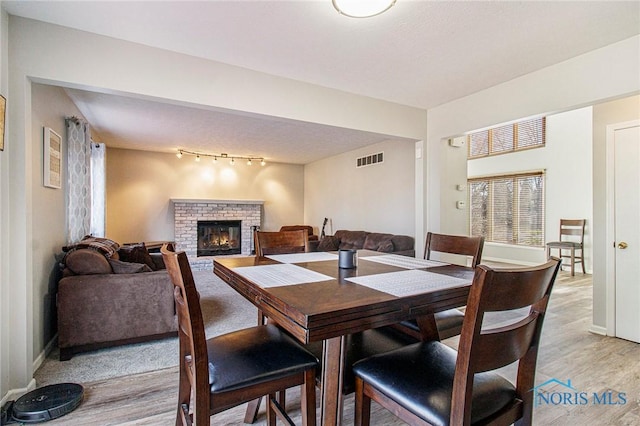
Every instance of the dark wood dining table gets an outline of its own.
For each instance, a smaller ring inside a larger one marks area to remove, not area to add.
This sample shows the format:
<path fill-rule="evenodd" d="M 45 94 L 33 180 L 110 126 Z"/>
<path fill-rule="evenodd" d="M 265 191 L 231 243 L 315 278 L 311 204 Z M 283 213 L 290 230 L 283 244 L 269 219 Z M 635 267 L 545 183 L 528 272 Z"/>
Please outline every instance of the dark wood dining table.
<path fill-rule="evenodd" d="M 342 381 L 344 369 L 345 337 L 350 334 L 397 323 L 405 320 L 417 319 L 424 340 L 438 339 L 433 313 L 465 305 L 473 275 L 473 269 L 449 264 L 435 264 L 427 268 L 396 266 L 397 262 L 383 263 L 381 259 L 402 260 L 394 255 L 364 250 L 358 250 L 357 268 L 349 269 L 339 269 L 337 252 L 323 254 L 303 253 L 287 258 L 294 261 L 281 262 L 287 255 L 260 257 L 219 257 L 214 259 L 214 273 L 252 303 L 270 319 L 286 330 L 302 343 L 323 341 L 321 401 L 321 425 L 337 425 L 341 423 L 342 413 Z M 419 270 L 447 276 L 435 279 L 453 277 L 454 284 L 400 295 L 391 294 L 353 281 L 372 279 L 383 282 L 388 282 L 389 286 L 402 289 L 404 274 L 396 273 L 408 270 Z M 300 267 L 291 271 L 322 274 L 326 279 L 319 281 L 278 285 L 266 285 L 249 272 L 264 270 L 253 266 L 288 265 L 274 268 Z M 406 258 L 417 263 L 428 262 L 420 259 Z M 374 256 L 386 256 L 375 261 Z"/>

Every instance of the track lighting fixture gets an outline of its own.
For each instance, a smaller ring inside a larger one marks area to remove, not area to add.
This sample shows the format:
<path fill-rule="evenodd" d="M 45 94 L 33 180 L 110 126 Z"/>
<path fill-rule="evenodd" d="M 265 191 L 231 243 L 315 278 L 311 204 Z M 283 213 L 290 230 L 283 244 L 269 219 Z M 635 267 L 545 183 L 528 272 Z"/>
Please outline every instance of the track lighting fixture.
<path fill-rule="evenodd" d="M 215 154 L 203 153 L 181 149 L 179 149 L 176 155 L 177 158 L 180 159 L 185 155 L 190 155 L 195 156 L 195 161 L 200 161 L 201 157 L 213 157 L 213 163 L 217 165 L 218 158 L 230 158 L 230 165 L 235 165 L 235 159 L 246 160 L 246 164 L 251 167 L 253 160 L 260 161 L 261 167 L 266 165 L 265 159 L 262 157 L 231 156 L 225 153 Z"/>

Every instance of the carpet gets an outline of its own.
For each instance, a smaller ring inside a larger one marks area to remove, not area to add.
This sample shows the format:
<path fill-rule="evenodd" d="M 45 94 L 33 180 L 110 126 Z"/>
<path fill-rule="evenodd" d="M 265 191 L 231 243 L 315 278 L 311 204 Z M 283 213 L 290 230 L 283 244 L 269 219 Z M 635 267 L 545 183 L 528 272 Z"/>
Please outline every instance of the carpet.
<path fill-rule="evenodd" d="M 34 375 L 38 387 L 50 384 L 67 382 L 76 383 L 85 383 L 153 371 L 178 365 L 178 337 L 173 337 L 155 341 L 109 348 L 77 354 L 69 361 L 59 361 L 59 351 L 57 347 L 49 353 Z M 207 337 L 215 336 L 257 324 L 257 309 L 210 271 L 193 271 L 194 279 L 201 298 L 201 304 Z"/>

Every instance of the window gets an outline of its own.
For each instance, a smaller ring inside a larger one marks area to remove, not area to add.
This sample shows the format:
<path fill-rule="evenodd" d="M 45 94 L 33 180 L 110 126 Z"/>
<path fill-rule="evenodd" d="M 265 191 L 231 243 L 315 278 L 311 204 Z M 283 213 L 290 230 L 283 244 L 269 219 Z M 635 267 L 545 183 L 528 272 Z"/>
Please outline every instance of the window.
<path fill-rule="evenodd" d="M 541 147 L 545 145 L 545 118 L 542 117 L 493 128 L 477 132 L 472 133 L 468 135 L 468 148 L 469 146 L 468 158 L 475 158 L 500 154 L 520 150 Z"/>
<path fill-rule="evenodd" d="M 485 241 L 519 245 L 540 247 L 544 245 L 544 172 L 532 172 L 520 174 L 477 178 L 468 180 L 470 213 L 470 222 L 471 236 L 485 236 Z"/>

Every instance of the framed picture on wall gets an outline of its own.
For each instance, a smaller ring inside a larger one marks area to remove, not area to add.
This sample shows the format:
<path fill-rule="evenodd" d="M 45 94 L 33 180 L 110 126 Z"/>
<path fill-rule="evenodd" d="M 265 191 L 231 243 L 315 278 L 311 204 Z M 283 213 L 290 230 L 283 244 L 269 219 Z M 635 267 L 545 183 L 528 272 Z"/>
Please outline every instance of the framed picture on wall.
<path fill-rule="evenodd" d="M 60 188 L 62 176 L 61 174 L 62 168 L 62 140 L 60 136 L 50 128 L 46 127 L 44 129 L 44 186 L 52 188 Z"/>
<path fill-rule="evenodd" d="M 6 99 L 4 96 L 0 95 L 0 151 L 4 151 L 4 139 L 5 127 L 6 105 Z"/>

